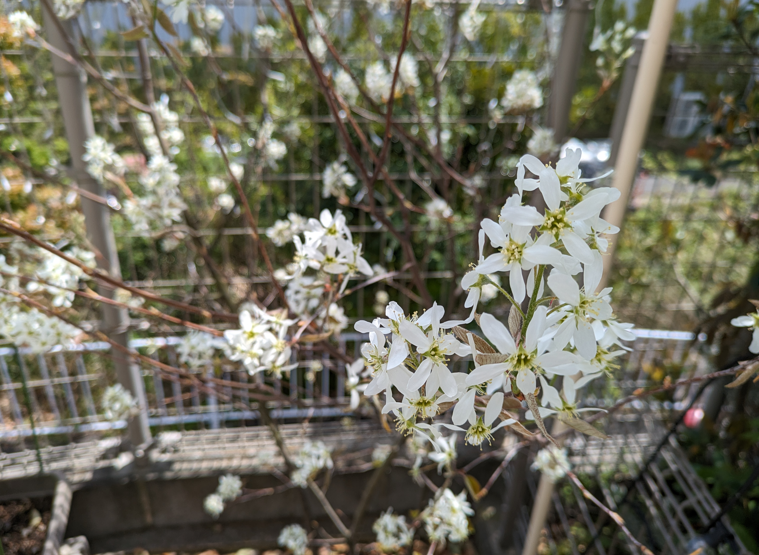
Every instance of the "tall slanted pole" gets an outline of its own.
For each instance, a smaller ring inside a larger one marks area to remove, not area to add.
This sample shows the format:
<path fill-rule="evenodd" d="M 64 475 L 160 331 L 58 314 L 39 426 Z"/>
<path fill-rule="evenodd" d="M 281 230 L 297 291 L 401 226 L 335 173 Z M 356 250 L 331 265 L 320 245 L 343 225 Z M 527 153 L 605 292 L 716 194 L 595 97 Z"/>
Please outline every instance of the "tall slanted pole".
<path fill-rule="evenodd" d="M 666 55 L 669 37 L 677 5 L 677 0 L 655 0 L 649 23 L 648 34 L 644 44 L 619 146 L 615 153 L 616 157 L 612 185 L 621 192 L 620 199 L 606 208 L 603 218 L 615 226 L 622 227 L 630 193 L 638 167 L 639 153 L 643 146 L 651 115 L 654 101 Z M 604 258 L 604 274 L 599 288 L 605 287 L 610 277 L 610 271 L 618 236 L 610 240 L 609 251 Z"/>
<path fill-rule="evenodd" d="M 572 101 L 576 89 L 577 79 L 584 50 L 584 38 L 591 8 L 589 0 L 566 0 L 566 5 L 560 47 L 555 63 L 551 86 L 551 94 L 549 104 L 548 125 L 554 132 L 554 139 L 559 145 L 568 140 L 569 126 L 569 119 Z"/>
<path fill-rule="evenodd" d="M 53 54 L 52 61 L 58 95 L 71 157 L 71 174 L 81 188 L 102 197 L 106 194 L 101 184 L 87 173 L 85 162 L 81 159 L 85 152 L 84 142 L 95 134 L 92 112 L 86 88 L 87 80 L 84 71 Z M 83 197 L 81 203 L 85 221 L 87 238 L 96 250 L 97 266 L 113 277 L 121 278 L 120 266 L 108 207 Z M 139 413 L 130 420 L 128 427 L 128 437 L 134 449 L 146 445 L 151 439 L 147 416 L 147 408 L 144 384 L 137 365 L 120 353 L 112 352 L 115 369 L 118 382 L 133 395 L 140 407 Z M 126 310 L 115 306 L 101 304 L 101 330 L 120 345 L 127 346 L 129 317 Z M 74 36 L 70 22 L 58 21 L 48 10 L 51 3 L 43 2 L 44 29 L 49 43 L 63 52 L 69 52 L 69 45 L 60 28 L 70 37 Z M 98 293 L 112 299 L 115 290 L 99 283 Z"/>
<path fill-rule="evenodd" d="M 619 200 L 608 207 L 604 215 L 605 219 L 614 225 L 621 226 L 627 206 L 628 199 L 637 168 L 638 156 L 643 144 L 653 106 L 654 99 L 665 58 L 671 28 L 678 0 L 655 0 L 649 24 L 648 37 L 643 48 L 623 132 L 617 153 L 617 161 L 612 185 L 621 191 L 621 196 Z M 544 528 L 550 507 L 550 500 L 553 493 L 553 484 L 546 476 L 542 474 L 530 521 L 522 555 L 536 555 L 542 529 Z M 615 243 L 611 241 L 609 251 L 604 258 L 604 276 L 599 289 L 604 287 L 608 280 Z M 563 424 L 557 421 L 552 430 L 553 435 L 566 428 Z"/>

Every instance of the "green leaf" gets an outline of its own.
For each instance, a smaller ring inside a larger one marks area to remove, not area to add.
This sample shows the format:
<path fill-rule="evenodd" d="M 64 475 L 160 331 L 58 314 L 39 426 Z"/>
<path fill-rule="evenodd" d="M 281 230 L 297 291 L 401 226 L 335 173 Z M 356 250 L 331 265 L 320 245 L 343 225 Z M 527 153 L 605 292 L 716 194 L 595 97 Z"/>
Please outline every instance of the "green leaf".
<path fill-rule="evenodd" d="M 563 415 L 559 417 L 563 423 L 584 434 L 601 439 L 608 439 L 608 436 L 586 421 L 567 415 Z"/>

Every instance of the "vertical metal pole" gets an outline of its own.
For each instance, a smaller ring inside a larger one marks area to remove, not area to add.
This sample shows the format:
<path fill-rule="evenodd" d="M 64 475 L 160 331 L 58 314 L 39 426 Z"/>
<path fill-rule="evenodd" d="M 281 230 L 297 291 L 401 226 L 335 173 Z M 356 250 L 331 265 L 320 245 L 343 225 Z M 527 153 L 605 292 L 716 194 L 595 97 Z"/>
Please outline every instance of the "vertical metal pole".
<path fill-rule="evenodd" d="M 53 54 L 52 62 L 72 163 L 72 175 L 80 187 L 102 197 L 106 194 L 101 184 L 87 173 L 82 157 L 85 152 L 84 142 L 95 134 L 93 119 L 86 87 L 87 83 L 86 76 L 80 69 Z M 111 276 L 121 278 L 120 266 L 108 208 L 82 196 L 81 203 L 85 221 L 87 237 L 96 250 L 97 266 Z M 147 406 L 144 386 L 139 367 L 122 355 L 113 352 L 117 379 L 134 397 L 141 408 L 140 412 L 129 421 L 128 436 L 134 447 L 145 445 L 151 438 L 147 416 Z M 102 330 L 111 340 L 128 347 L 128 331 L 129 317 L 127 311 L 118 307 L 101 304 Z M 61 32 L 53 15 L 48 12 L 49 3 L 45 2 L 43 6 L 44 29 L 50 44 L 65 52 L 70 51 L 67 39 Z M 112 298 L 114 290 L 99 283 L 98 290 L 101 295 Z M 70 22 L 59 22 L 69 37 L 74 36 Z"/>
<path fill-rule="evenodd" d="M 566 11 L 559 52 L 555 63 L 549 108 L 548 125 L 554 132 L 554 139 L 559 145 L 566 141 L 569 128 L 569 117 L 584 47 L 585 32 L 590 12 L 590 0 L 567 0 Z"/>
<path fill-rule="evenodd" d="M 632 43 L 635 53 L 627 60 L 623 74 L 614 114 L 610 130 L 611 148 L 610 157 L 608 163 L 609 167 L 614 167 L 618 156 L 621 139 L 629 110 L 634 86 L 641 59 L 642 51 L 648 35 L 648 31 L 640 31 L 635 36 Z"/>
<path fill-rule="evenodd" d="M 656 92 L 664 63 L 671 29 L 677 5 L 677 0 L 655 0 L 649 23 L 648 37 L 643 48 L 630 103 L 620 141 L 612 185 L 621 192 L 620 199 L 606 208 L 603 219 L 621 228 L 627 207 L 629 196 L 637 170 L 639 153 L 643 145 L 651 115 Z M 604 274 L 600 287 L 604 287 L 608 281 L 615 248 L 617 241 L 610 241 L 609 251 L 604 258 Z"/>

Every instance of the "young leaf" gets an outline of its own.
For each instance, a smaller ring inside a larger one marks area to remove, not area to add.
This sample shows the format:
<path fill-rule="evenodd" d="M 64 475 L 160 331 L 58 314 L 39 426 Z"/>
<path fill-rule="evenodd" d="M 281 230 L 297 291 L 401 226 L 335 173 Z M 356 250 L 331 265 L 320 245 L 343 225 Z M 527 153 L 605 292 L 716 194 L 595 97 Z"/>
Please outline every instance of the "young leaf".
<path fill-rule="evenodd" d="M 178 37 L 177 33 L 172 22 L 165 12 L 156 6 L 154 9 L 155 17 L 158 22 L 163 29 L 173 37 Z"/>
<path fill-rule="evenodd" d="M 508 360 L 508 355 L 497 353 L 491 353 L 478 355 L 477 356 L 476 360 L 478 364 L 483 365 L 489 364 L 502 363 Z"/>
<path fill-rule="evenodd" d="M 520 313 L 513 307 L 511 307 L 509 312 L 508 319 L 508 323 L 511 334 L 515 341 L 518 341 L 522 329 L 523 319 Z"/>
<path fill-rule="evenodd" d="M 180 65 L 185 66 L 185 67 L 189 65 L 182 55 L 180 51 L 172 44 L 168 42 L 164 42 L 165 45 Z"/>
<path fill-rule="evenodd" d="M 132 29 L 122 32 L 121 34 L 124 39 L 128 41 L 135 41 L 139 40 L 148 36 L 146 29 L 142 25 L 138 25 Z"/>
<path fill-rule="evenodd" d="M 553 437 L 548 432 L 539 411 L 539 407 L 535 398 L 534 394 L 528 392 L 525 396 L 527 403 L 531 411 L 537 425 L 540 430 L 546 438 L 558 448 L 560 447 Z"/>
<path fill-rule="evenodd" d="M 332 332 L 323 332 L 325 333 L 313 334 L 308 334 L 301 336 L 300 341 L 304 343 L 314 343 L 325 340 L 331 336 Z"/>

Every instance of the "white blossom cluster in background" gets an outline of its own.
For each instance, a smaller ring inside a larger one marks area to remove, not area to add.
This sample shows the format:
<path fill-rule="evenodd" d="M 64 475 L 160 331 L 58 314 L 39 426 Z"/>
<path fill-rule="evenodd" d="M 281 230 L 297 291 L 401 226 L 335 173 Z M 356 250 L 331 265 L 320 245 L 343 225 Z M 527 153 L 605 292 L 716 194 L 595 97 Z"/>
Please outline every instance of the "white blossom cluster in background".
<path fill-rule="evenodd" d="M 57 318 L 48 316 L 34 308 L 25 310 L 18 304 L 2 303 L 3 318 L 0 322 L 0 334 L 17 346 L 28 348 L 33 353 L 44 353 L 57 346 L 69 347 L 74 345 L 75 341 L 82 333 L 80 329 Z"/>
<path fill-rule="evenodd" d="M 590 50 L 598 53 L 596 60 L 596 69 L 598 74 L 604 81 L 611 82 L 617 78 L 626 60 L 633 55 L 635 50 L 631 45 L 631 40 L 638 31 L 633 27 L 626 25 L 624 21 L 620 20 L 605 32 L 597 34 L 590 45 Z"/>
<path fill-rule="evenodd" d="M 105 179 L 106 171 L 118 176 L 122 176 L 126 168 L 123 159 L 115 152 L 115 148 L 102 137 L 96 135 L 86 140 L 84 144 L 86 152 L 82 157 L 83 161 L 87 163 L 87 172 L 94 178 L 101 182 Z"/>
<path fill-rule="evenodd" d="M 749 351 L 755 354 L 759 354 L 759 309 L 757 312 L 735 318 L 731 320 L 731 324 L 736 327 L 744 327 L 753 329 L 752 341 L 749 347 Z"/>
<path fill-rule="evenodd" d="M 131 393 L 120 384 L 115 384 L 106 388 L 101 399 L 101 405 L 105 418 L 110 421 L 127 420 L 137 412 L 138 408 L 138 403 Z"/>
<path fill-rule="evenodd" d="M 397 551 L 403 547 L 411 544 L 414 536 L 414 530 L 407 524 L 404 515 L 394 515 L 392 508 L 382 513 L 375 522 L 372 528 L 377 538 L 377 543 L 382 552 L 386 552 Z"/>
<path fill-rule="evenodd" d="M 240 329 L 224 331 L 225 347 L 226 353 L 230 360 L 240 361 L 251 375 L 261 372 L 265 372 L 278 377 L 296 366 L 296 364 L 291 364 L 292 350 L 286 339 L 289 328 L 296 322 L 283 316 L 284 311 L 267 312 L 253 305 L 249 310 L 242 310 L 239 317 Z"/>
<path fill-rule="evenodd" d="M 302 488 L 307 487 L 308 480 L 314 478 L 319 471 L 323 469 L 330 469 L 334 466 L 331 456 L 331 451 L 323 442 L 319 441 L 313 442 L 307 441 L 299 451 L 292 458 L 292 462 L 295 468 L 290 477 L 292 482 L 296 485 Z"/>
<path fill-rule="evenodd" d="M 455 496 L 449 488 L 438 491 L 435 498 L 430 501 L 428 507 L 422 512 L 421 517 L 430 540 L 443 544 L 447 541 L 456 542 L 464 541 L 469 535 L 469 524 L 468 517 L 475 513 L 466 499 L 466 491 Z"/>
<path fill-rule="evenodd" d="M 399 71 L 399 83 L 395 86 L 399 90 L 408 90 L 412 91 L 421 85 L 421 82 L 418 73 L 418 63 L 412 54 L 405 51 L 401 57 Z M 395 73 L 395 65 L 397 60 L 397 56 L 392 58 L 391 74 Z"/>
<path fill-rule="evenodd" d="M 34 36 L 35 32 L 39 30 L 39 26 L 29 14 L 24 11 L 18 10 L 11 13 L 8 17 L 9 24 L 10 24 L 13 31 L 13 36 L 21 38 L 31 35 Z"/>
<path fill-rule="evenodd" d="M 223 11 L 216 6 L 212 5 L 207 5 L 203 8 L 202 16 L 202 20 L 205 26 L 205 29 L 210 33 L 214 34 L 221 30 L 225 21 L 225 17 Z"/>
<path fill-rule="evenodd" d="M 506 85 L 505 94 L 501 100 L 501 104 L 506 112 L 521 113 L 540 108 L 543 104 L 543 95 L 537 75 L 533 71 L 527 70 L 516 70 Z"/>
<path fill-rule="evenodd" d="M 150 114 L 140 113 L 137 117 L 137 126 L 142 136 L 145 147 L 151 157 L 160 156 L 164 154 L 161 144 L 161 139 L 169 150 L 168 155 L 173 157 L 179 153 L 179 145 L 183 143 L 185 136 L 179 125 L 179 115 L 168 107 L 169 100 L 168 95 L 164 95 L 161 100 L 152 104 L 151 108 L 160 130 L 160 135 L 156 133 L 155 125 Z"/>
<path fill-rule="evenodd" d="M 298 524 L 292 524 L 283 528 L 278 538 L 278 545 L 290 551 L 294 555 L 305 555 L 308 545 L 308 536 L 306 530 Z"/>
<path fill-rule="evenodd" d="M 560 449 L 553 445 L 552 444 L 538 452 L 532 465 L 532 469 L 541 471 L 547 478 L 553 482 L 557 481 L 564 477 L 571 468 L 567 455 L 566 450 Z"/>
<path fill-rule="evenodd" d="M 193 331 L 183 336 L 176 350 L 179 361 L 191 369 L 197 369 L 209 365 L 213 359 L 215 350 L 220 348 L 224 348 L 224 342 L 219 340 L 209 333 L 198 331 Z"/>
<path fill-rule="evenodd" d="M 395 414 L 398 429 L 425 437 L 437 451 L 445 451 L 438 441 L 444 428 L 465 432 L 465 440 L 474 446 L 490 440 L 500 427 L 518 425 L 517 415 L 503 409 L 507 395 L 519 407 L 515 394 L 523 395 L 529 409 L 526 418 L 536 419 L 543 432 L 542 418 L 556 415 L 571 426 L 585 409 L 577 409 L 577 390 L 613 369 L 613 360 L 623 352 L 620 341 L 635 339 L 629 325 L 616 322 L 610 303 L 609 288 L 598 290 L 603 271 L 602 255 L 609 244 L 605 236 L 619 231 L 599 217 L 602 209 L 620 196 L 618 190 L 606 187 L 592 188 L 582 178 L 579 166 L 581 151 L 571 150 L 553 167 L 528 154 L 518 162 L 516 183 L 518 191 L 504 203 L 497 221 L 486 219 L 481 222 L 479 258 L 462 280 L 462 287 L 467 293 L 466 308 L 471 309 L 467 319 L 445 321 L 445 308 L 436 303 L 422 314 L 407 315 L 395 301 L 387 306 L 385 318 L 356 322 L 355 330 L 369 335 L 369 342 L 362 346 L 363 359 L 373 378 L 364 391 L 366 395 L 386 394 L 383 412 Z M 498 288 L 512 305 L 508 325 L 489 313 L 480 313 L 477 321 L 484 337 L 462 327 L 473 323 L 486 285 L 496 285 L 489 275 L 507 275 L 508 289 Z M 538 190 L 547 205 L 542 214 L 523 202 L 522 192 Z M 472 356 L 474 367 L 471 371 L 453 372 L 449 366 L 454 359 Z M 453 407 L 450 420 L 432 420 L 444 407 Z M 493 254 L 484 253 L 486 238 Z M 529 302 L 525 312 L 520 308 L 526 298 Z"/>
<path fill-rule="evenodd" d="M 468 41 L 473 42 L 478 39 L 483 24 L 486 18 L 485 14 L 477 11 L 479 0 L 471 3 L 469 7 L 464 12 L 460 17 L 459 22 L 459 29 Z"/>
<path fill-rule="evenodd" d="M 323 186 L 322 189 L 322 198 L 334 197 L 338 199 L 346 196 L 347 191 L 356 185 L 357 179 L 348 169 L 345 164 L 339 161 L 335 161 L 327 166 L 324 171 L 322 177 Z"/>
<path fill-rule="evenodd" d="M 218 518 L 224 510 L 226 503 L 234 500 L 242 494 L 242 482 L 239 476 L 228 474 L 219 478 L 219 482 L 216 491 L 205 498 L 204 503 L 204 508 L 205 512 L 214 518 Z"/>
<path fill-rule="evenodd" d="M 533 129 L 533 134 L 528 142 L 527 147 L 528 153 L 542 160 L 550 159 L 559 152 L 559 146 L 554 140 L 554 133 L 552 129 L 544 128 L 536 125 Z"/>
<path fill-rule="evenodd" d="M 84 0 L 54 0 L 53 4 L 57 16 L 63 20 L 68 20 L 78 15 L 81 9 L 84 4 Z"/>
<path fill-rule="evenodd" d="M 371 64 L 366 68 L 365 79 L 365 88 L 371 98 L 376 102 L 386 102 L 389 98 L 392 85 L 392 75 L 388 72 L 384 63 L 380 61 Z"/>
<path fill-rule="evenodd" d="M 280 247 L 292 242 L 294 237 L 300 234 L 307 229 L 308 220 L 294 212 L 290 212 L 286 220 L 277 220 L 274 225 L 266 230 L 266 236 L 271 240 L 273 244 Z"/>
<path fill-rule="evenodd" d="M 259 25 L 254 28 L 253 32 L 253 36 L 256 43 L 261 50 L 271 51 L 276 41 L 279 37 L 279 31 L 268 25 Z"/>
<path fill-rule="evenodd" d="M 336 92 L 349 104 L 355 104 L 360 92 L 356 84 L 348 72 L 341 68 L 336 73 L 334 79 L 334 84 Z"/>

